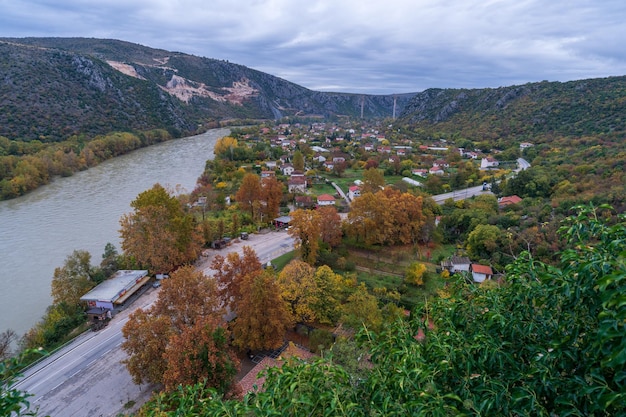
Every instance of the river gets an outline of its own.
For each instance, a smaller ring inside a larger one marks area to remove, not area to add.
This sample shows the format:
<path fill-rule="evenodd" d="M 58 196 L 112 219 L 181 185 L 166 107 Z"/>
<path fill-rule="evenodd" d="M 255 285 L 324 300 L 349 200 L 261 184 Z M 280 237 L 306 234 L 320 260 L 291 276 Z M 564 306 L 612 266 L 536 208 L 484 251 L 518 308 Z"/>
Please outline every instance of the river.
<path fill-rule="evenodd" d="M 86 250 L 91 252 L 91 265 L 99 265 L 105 245 L 110 241 L 121 252 L 119 233 L 119 220 L 122 215 L 131 212 L 130 203 L 141 192 L 150 188 L 156 183 L 170 188 L 181 187 L 186 192 L 191 192 L 204 169 L 206 160 L 213 158 L 213 148 L 218 138 L 229 134 L 229 129 L 215 129 L 200 135 L 173 140 L 134 151 L 129 154 L 112 159 L 88 170 L 76 173 L 70 177 L 56 179 L 51 183 L 17 199 L 0 202 L 0 332 L 11 328 L 21 336 L 37 322 L 51 303 L 50 286 L 55 267 L 62 267 L 66 257 L 76 250 Z"/>

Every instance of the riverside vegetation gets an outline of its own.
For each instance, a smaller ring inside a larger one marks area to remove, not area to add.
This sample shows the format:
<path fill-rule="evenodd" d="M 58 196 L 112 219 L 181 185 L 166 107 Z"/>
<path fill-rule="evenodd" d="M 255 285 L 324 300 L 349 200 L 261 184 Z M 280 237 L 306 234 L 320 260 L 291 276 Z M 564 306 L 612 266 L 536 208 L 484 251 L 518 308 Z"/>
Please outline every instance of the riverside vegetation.
<path fill-rule="evenodd" d="M 105 266 L 145 267 L 155 272 L 191 262 L 202 247 L 219 238 L 257 229 L 304 198 L 335 192 L 327 182 L 334 181 L 344 188 L 362 180 L 361 192 L 342 227 L 337 211 L 349 211 L 348 205 L 337 204 L 337 209 L 313 211 L 300 207 L 290 232 L 299 242 L 299 258 L 278 271 L 260 269 L 253 253 L 220 259 L 215 266 L 227 292 L 190 285 L 205 282 L 183 267 L 176 281 L 189 283 L 188 294 L 206 294 L 200 306 L 185 300 L 184 316 L 167 313 L 165 296 L 175 293 L 164 284 L 161 307 L 137 314 L 126 330 L 132 377 L 163 383 L 166 389 L 142 408 L 139 415 L 375 415 L 620 415 L 626 407 L 626 341 L 624 293 L 625 209 L 624 77 L 566 83 L 540 83 L 486 90 L 428 90 L 413 97 L 398 120 L 344 120 L 335 124 L 305 117 L 233 130 L 232 137 L 222 140 L 191 195 L 174 198 L 159 185 L 139 196 L 123 226 L 128 234 L 122 256 L 109 246 L 100 268 L 93 267 L 79 251 L 70 256 L 55 278 L 69 289 L 49 311 L 31 345 L 76 327 L 69 317 L 79 316 L 80 308 L 64 299 L 103 278 Z M 227 349 L 272 348 L 282 341 L 286 330 L 298 321 L 318 327 L 311 346 L 321 356 L 308 362 L 289 359 L 284 367 L 268 370 L 263 393 L 240 393 L 233 379 L 238 359 Z M 478 285 L 461 276 L 435 272 L 438 262 L 453 253 L 469 256 L 472 261 L 490 265 L 503 279 Z M 268 162 L 291 163 L 312 180 L 305 193 L 289 189 L 290 176 L 275 167 L 275 179 L 261 178 Z M 430 195 L 488 182 L 493 192 L 465 201 L 434 204 Z M 157 254 L 133 249 L 147 234 L 167 236 L 169 244 L 154 248 Z M 227 300 L 242 319 L 229 326 L 217 314 L 224 306 L 215 299 Z M 471 152 L 503 162 L 497 169 L 480 170 Z M 330 332 L 340 322 L 354 336 L 333 343 Z M 136 356 L 144 336 L 138 329 L 150 329 L 161 338 L 145 339 L 149 356 Z M 522 155 L 532 166 L 512 177 L 510 162 Z M 429 169 L 436 162 L 446 167 L 443 174 L 415 177 L 412 170 Z M 497 197 L 519 195 L 521 203 L 499 208 Z M 267 310 L 268 332 L 249 312 Z M 399 229 L 389 212 L 403 217 L 410 230 Z M 401 182 L 403 175 L 419 179 L 420 188 Z M 327 169 L 317 154 L 338 162 Z M 9 139 L 5 147 L 21 145 Z M 366 229 L 355 219 L 368 220 Z M 133 227 L 143 222 L 152 229 Z"/>

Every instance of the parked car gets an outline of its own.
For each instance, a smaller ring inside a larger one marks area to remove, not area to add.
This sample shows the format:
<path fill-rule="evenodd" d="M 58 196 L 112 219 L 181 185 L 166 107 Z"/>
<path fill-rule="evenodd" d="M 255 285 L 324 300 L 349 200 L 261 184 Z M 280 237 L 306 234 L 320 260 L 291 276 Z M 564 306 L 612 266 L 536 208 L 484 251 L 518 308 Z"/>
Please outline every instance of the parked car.
<path fill-rule="evenodd" d="M 153 288 L 158 288 L 162 285 L 161 284 L 158 280 L 157 282 L 155 282 L 152 284 Z"/>

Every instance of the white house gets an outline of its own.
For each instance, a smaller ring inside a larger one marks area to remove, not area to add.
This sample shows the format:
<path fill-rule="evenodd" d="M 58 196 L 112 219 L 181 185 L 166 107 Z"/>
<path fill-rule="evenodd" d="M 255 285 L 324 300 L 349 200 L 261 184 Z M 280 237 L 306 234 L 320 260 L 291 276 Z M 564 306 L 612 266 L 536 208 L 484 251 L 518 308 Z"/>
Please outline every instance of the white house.
<path fill-rule="evenodd" d="M 289 193 L 304 193 L 306 192 L 307 182 L 305 178 L 306 177 L 291 177 L 291 178 L 288 182 L 288 189 Z"/>
<path fill-rule="evenodd" d="M 487 169 L 494 168 L 499 166 L 499 162 L 495 159 L 491 157 L 486 157 L 488 158 L 482 158 L 481 161 L 481 165 L 480 169 Z"/>
<path fill-rule="evenodd" d="M 471 264 L 470 269 L 474 282 L 479 282 L 479 283 L 491 278 L 493 275 L 492 267 L 478 264 Z"/>
<path fill-rule="evenodd" d="M 286 164 L 281 167 L 284 176 L 289 176 L 293 173 L 295 169 L 292 164 Z"/>
<path fill-rule="evenodd" d="M 421 176 L 422 177 L 426 177 L 428 174 L 428 170 L 424 169 L 413 169 L 412 172 L 413 175 Z"/>
<path fill-rule="evenodd" d="M 328 194 L 323 194 L 317 197 L 317 202 L 318 206 L 334 205 L 335 203 L 335 199 L 332 195 Z"/>
<path fill-rule="evenodd" d="M 355 185 L 349 187 L 349 191 L 348 196 L 351 201 L 360 196 L 361 194 L 361 190 L 359 186 Z"/>
<path fill-rule="evenodd" d="M 429 169 L 429 174 L 434 175 L 442 175 L 444 174 L 444 170 L 439 166 L 434 166 Z"/>

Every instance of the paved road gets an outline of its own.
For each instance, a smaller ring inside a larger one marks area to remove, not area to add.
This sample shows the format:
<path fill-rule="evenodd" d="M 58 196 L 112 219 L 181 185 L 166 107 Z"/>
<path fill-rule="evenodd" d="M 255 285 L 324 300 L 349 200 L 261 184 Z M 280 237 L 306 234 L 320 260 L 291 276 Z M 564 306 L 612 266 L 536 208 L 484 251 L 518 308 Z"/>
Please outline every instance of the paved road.
<path fill-rule="evenodd" d="M 33 407 L 39 407 L 39 415 L 62 416 L 114 416 L 120 413 L 128 413 L 135 410 L 148 399 L 154 387 L 146 385 L 135 385 L 121 361 L 127 357 L 121 346 L 123 339 L 121 329 L 127 321 L 129 314 L 138 308 L 148 308 L 156 300 L 159 290 L 151 288 L 129 307 L 116 315 L 107 327 L 97 332 L 86 332 L 57 352 L 27 370 L 17 384 L 17 388 L 33 394 L 29 399 Z M 267 262 L 282 254 L 293 250 L 293 239 L 284 231 L 261 234 L 251 234 L 249 240 L 235 242 L 225 249 L 209 251 L 209 256 L 198 261 L 198 268 L 210 275 L 210 261 L 218 253 L 224 255 L 232 251 L 242 252 L 244 245 L 251 246 L 257 253 L 261 262 Z"/>
<path fill-rule="evenodd" d="M 493 194 L 489 191 L 484 191 L 482 185 L 478 186 L 472 187 L 466 189 L 454 191 L 449 193 L 441 194 L 433 196 L 432 197 L 435 202 L 439 204 L 443 204 L 446 200 L 451 199 L 455 201 L 463 200 L 469 198 L 473 196 L 484 194 Z"/>

